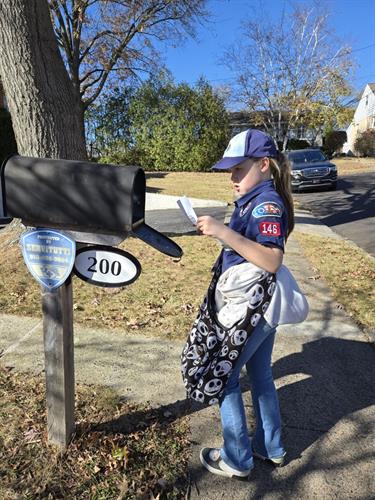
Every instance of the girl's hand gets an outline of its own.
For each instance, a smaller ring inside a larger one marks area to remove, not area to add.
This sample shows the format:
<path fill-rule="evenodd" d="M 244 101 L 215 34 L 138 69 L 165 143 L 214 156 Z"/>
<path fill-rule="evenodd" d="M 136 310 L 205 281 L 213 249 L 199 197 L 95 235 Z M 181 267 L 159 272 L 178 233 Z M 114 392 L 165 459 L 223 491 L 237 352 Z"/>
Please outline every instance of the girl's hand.
<path fill-rule="evenodd" d="M 222 223 L 218 221 L 214 218 L 210 216 L 202 216 L 198 218 L 196 226 L 197 228 L 197 233 L 217 238 L 219 238 L 222 231 L 226 226 Z"/>

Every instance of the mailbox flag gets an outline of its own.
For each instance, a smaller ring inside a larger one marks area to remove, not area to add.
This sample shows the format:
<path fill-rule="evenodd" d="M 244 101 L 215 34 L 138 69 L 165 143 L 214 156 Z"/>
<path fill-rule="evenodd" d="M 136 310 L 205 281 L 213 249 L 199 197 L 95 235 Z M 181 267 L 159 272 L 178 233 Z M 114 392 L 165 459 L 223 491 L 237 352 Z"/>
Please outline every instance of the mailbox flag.
<path fill-rule="evenodd" d="M 150 245 L 161 252 L 171 257 L 180 258 L 183 254 L 182 248 L 172 240 L 145 223 L 142 223 L 135 227 L 132 231 L 134 235 L 146 243 Z"/>
<path fill-rule="evenodd" d="M 28 269 L 35 279 L 43 286 L 49 290 L 55 289 L 62 285 L 70 275 L 74 264 L 76 247 L 75 241 L 66 235 L 58 231 L 46 229 L 36 229 L 27 232 L 21 235 L 21 246 L 24 259 Z"/>

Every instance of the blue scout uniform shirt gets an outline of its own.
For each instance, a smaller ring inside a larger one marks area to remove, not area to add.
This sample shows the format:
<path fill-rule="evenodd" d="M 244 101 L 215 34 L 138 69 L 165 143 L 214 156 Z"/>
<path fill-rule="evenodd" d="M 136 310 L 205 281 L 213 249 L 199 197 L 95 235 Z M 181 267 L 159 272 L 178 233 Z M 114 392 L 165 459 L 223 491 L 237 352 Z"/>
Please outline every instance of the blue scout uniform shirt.
<path fill-rule="evenodd" d="M 276 247 L 284 250 L 284 241 L 287 234 L 287 214 L 285 206 L 282 199 L 275 189 L 272 178 L 271 180 L 263 181 L 235 202 L 235 208 L 229 224 L 230 228 L 249 239 L 268 247 Z M 229 248 L 224 248 L 222 267 L 222 273 L 230 267 L 247 261 L 236 252 Z"/>

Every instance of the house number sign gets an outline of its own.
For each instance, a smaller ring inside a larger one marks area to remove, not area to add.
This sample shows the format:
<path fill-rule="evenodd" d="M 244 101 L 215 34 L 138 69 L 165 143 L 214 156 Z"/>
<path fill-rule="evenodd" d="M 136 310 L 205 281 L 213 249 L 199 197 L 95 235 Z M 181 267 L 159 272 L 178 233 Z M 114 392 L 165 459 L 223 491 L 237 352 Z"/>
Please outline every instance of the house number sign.
<path fill-rule="evenodd" d="M 101 245 L 95 245 L 82 248 L 77 251 L 73 270 L 76 275 L 83 280 L 95 285 L 105 287 L 120 287 L 128 285 L 136 280 L 140 274 L 141 270 L 141 266 L 138 260 L 132 255 L 120 249 Z"/>

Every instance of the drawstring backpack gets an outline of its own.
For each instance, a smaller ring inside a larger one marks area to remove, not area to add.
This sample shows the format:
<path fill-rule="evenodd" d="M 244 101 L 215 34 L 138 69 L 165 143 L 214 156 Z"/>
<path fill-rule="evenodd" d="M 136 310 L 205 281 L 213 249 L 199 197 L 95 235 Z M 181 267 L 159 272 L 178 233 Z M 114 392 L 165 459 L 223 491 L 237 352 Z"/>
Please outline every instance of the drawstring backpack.
<path fill-rule="evenodd" d="M 276 275 L 265 271 L 259 277 L 252 286 L 249 295 L 254 299 L 249 301 L 245 317 L 227 329 L 218 321 L 215 309 L 215 291 L 218 280 L 221 274 L 222 252 L 213 269 L 214 273 L 206 294 L 193 325 L 181 355 L 181 369 L 183 381 L 188 397 L 200 403 L 211 405 L 218 404 L 224 392 L 226 383 L 237 361 L 251 334 L 267 309 L 276 285 Z"/>

